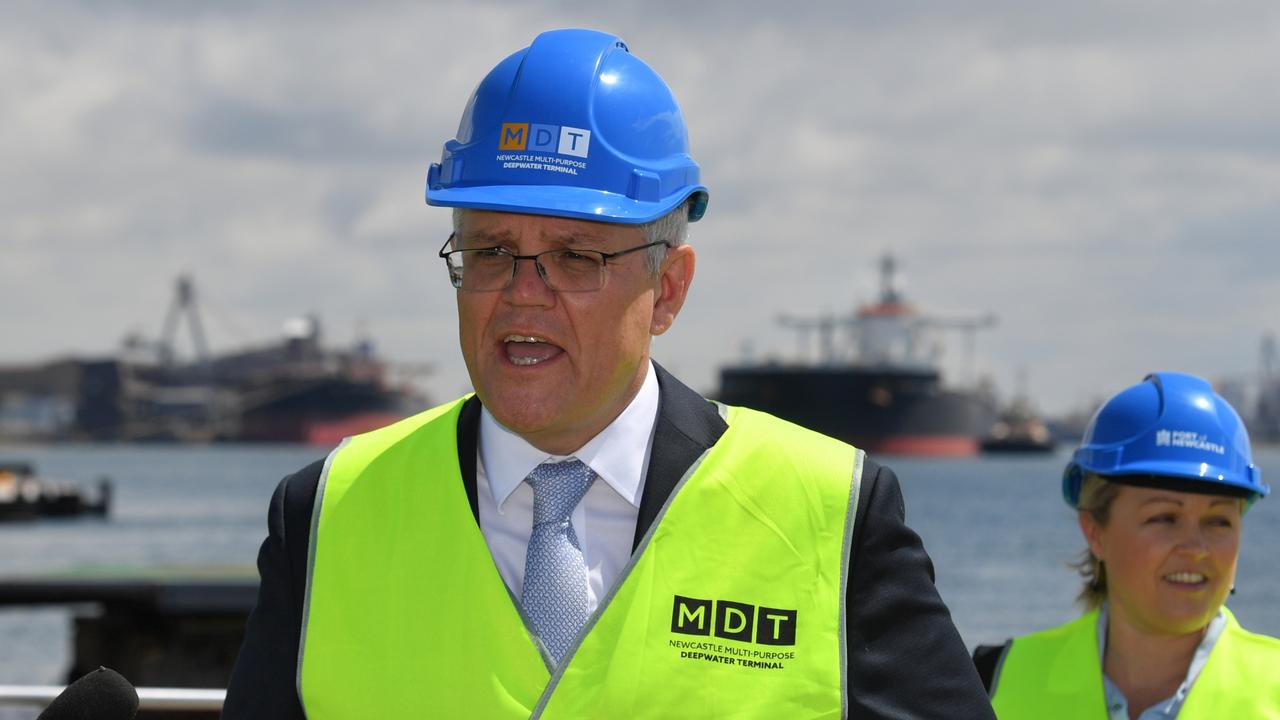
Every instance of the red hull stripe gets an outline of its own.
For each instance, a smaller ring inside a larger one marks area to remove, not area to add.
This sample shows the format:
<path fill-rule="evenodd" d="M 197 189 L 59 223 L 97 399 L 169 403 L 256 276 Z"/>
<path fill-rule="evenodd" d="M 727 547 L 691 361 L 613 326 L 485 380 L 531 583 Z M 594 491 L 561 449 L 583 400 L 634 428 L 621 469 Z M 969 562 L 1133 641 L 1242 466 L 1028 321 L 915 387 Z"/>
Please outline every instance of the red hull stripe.
<path fill-rule="evenodd" d="M 861 442 L 854 440 L 853 445 L 872 453 L 928 456 L 971 456 L 977 454 L 979 447 L 978 439 L 972 437 L 951 435 L 917 435 L 915 436 L 897 436 L 870 438 L 862 438 Z"/>
<path fill-rule="evenodd" d="M 404 416 L 400 414 L 384 412 L 367 412 L 332 421 L 315 421 L 308 424 L 305 429 L 304 441 L 309 444 L 316 445 L 331 446 L 339 444 L 344 438 L 366 432 L 401 420 Z"/>

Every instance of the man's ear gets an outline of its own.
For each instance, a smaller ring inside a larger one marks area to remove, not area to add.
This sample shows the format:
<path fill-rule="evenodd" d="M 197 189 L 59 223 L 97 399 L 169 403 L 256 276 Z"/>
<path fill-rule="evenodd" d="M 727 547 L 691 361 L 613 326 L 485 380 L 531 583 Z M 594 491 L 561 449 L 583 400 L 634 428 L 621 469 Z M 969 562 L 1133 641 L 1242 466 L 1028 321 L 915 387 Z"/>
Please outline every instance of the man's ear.
<path fill-rule="evenodd" d="M 660 335 L 670 328 L 683 305 L 687 296 L 694 274 L 696 262 L 696 255 L 692 247 L 684 244 L 667 250 L 658 279 L 658 290 L 651 319 L 651 335 Z"/>

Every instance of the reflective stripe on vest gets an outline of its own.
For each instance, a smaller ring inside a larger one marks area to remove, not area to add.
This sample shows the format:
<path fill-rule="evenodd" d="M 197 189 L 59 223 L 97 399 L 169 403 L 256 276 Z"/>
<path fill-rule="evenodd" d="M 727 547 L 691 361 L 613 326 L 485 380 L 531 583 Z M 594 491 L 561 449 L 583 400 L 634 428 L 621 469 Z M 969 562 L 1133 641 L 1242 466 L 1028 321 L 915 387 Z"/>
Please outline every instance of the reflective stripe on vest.
<path fill-rule="evenodd" d="M 1097 610 L 1064 625 L 1015 639 L 1000 664 L 993 681 L 993 706 L 1000 720 L 1044 719 L 1101 720 L 1108 719 L 1097 640 Z M 1212 718 L 1280 718 L 1280 640 L 1248 632 L 1241 627 L 1227 608 L 1222 608 L 1227 622 L 1207 661 L 1193 685 L 1178 715 L 1179 720 L 1208 720 Z"/>
<path fill-rule="evenodd" d="M 564 667 L 552 667 L 499 575 L 469 506 L 458 466 L 456 439 L 460 401 L 347 442 L 331 455 L 317 496 L 298 675 L 300 697 L 309 718 L 419 717 L 544 718 L 617 717 L 841 717 L 845 711 L 844 593 L 863 454 L 850 446 L 760 413 L 734 407 L 727 411 L 728 430 L 679 483 L 610 594 L 589 620 Z"/>

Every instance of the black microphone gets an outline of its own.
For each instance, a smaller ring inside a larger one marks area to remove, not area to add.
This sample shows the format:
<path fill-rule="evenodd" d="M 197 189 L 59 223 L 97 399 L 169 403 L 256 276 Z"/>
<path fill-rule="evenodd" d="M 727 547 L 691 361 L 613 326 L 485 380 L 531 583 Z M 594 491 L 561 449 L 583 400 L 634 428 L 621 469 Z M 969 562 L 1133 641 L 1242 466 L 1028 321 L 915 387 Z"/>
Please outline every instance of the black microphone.
<path fill-rule="evenodd" d="M 139 705 L 138 693 L 125 678 L 111 669 L 101 667 L 80 678 L 65 688 L 39 716 L 36 720 L 132 720 L 136 715 Z"/>

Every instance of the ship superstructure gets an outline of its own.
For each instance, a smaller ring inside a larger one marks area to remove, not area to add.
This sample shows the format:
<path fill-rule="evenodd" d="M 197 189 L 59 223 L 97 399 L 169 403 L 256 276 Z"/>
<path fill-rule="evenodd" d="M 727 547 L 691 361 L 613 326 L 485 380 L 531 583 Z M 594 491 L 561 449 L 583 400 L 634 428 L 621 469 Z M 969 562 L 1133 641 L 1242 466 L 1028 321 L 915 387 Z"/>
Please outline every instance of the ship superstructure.
<path fill-rule="evenodd" d="M 939 346 L 931 341 L 932 331 L 947 329 L 963 332 L 971 384 L 974 333 L 995 323 L 994 315 L 947 318 L 923 315 L 905 300 L 896 283 L 896 261 L 886 254 L 880 261 L 881 286 L 878 301 L 860 307 L 850 316 L 783 317 L 780 323 L 802 333 L 817 333 L 819 349 L 818 362 L 745 364 L 721 369 L 719 398 L 724 402 L 763 410 L 874 452 L 925 455 L 969 455 L 977 452 L 980 436 L 989 428 L 993 413 L 990 396 L 973 388 L 956 388 L 943 385 Z"/>

